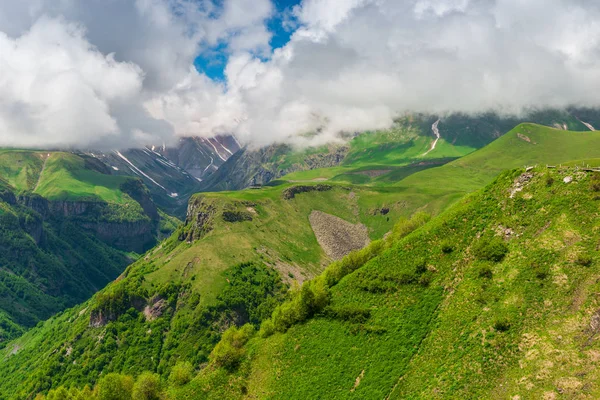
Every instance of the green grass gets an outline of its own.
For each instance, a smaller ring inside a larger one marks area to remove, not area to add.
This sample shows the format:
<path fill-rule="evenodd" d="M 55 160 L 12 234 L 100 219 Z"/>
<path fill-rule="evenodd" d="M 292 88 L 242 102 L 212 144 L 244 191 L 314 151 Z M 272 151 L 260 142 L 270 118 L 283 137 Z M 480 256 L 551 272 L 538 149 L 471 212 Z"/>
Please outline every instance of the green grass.
<path fill-rule="evenodd" d="M 19 150 L 4 150 L 0 149 L 0 176 L 10 185 L 20 191 L 33 190 L 38 180 L 43 166 L 44 160 L 48 153 Z"/>
<path fill-rule="evenodd" d="M 593 399 L 600 395 L 595 357 L 600 348 L 589 326 L 599 305 L 594 294 L 599 289 L 596 245 L 600 239 L 597 223 L 589 221 L 589 215 L 598 213 L 597 196 L 591 185 L 592 175 L 571 169 L 553 170 L 539 167 L 533 171 L 535 177 L 513 198 L 509 198 L 509 189 L 524 170 L 512 171 L 501 175 L 493 185 L 470 197 L 385 251 L 331 288 L 329 309 L 369 310 L 368 319 L 360 322 L 344 321 L 324 312 L 306 322 L 264 339 L 257 337 L 247 345 L 245 362 L 232 374 L 218 372 L 209 366 L 186 390 L 173 393 L 205 393 L 198 398 L 214 398 L 213 393 L 229 398 L 302 399 L 306 398 L 407 399 L 468 398 L 541 398 L 562 393 L 572 397 L 584 392 Z M 485 253 L 473 251 L 485 241 L 506 243 L 506 257 L 489 260 Z M 561 182 L 564 176 L 576 176 L 576 182 L 568 185 Z M 591 266 L 581 265 L 582 254 L 591 256 Z M 505 229 L 511 229 L 510 239 L 504 239 Z M 555 183 L 548 185 L 547 176 L 552 176 Z"/>
<path fill-rule="evenodd" d="M 357 184 L 385 185 L 391 182 L 396 182 L 414 172 L 442 164 L 475 151 L 475 148 L 466 146 L 456 146 L 441 139 L 433 151 L 427 152 L 435 139 L 430 131 L 423 133 L 416 127 L 403 123 L 399 123 L 390 130 L 362 133 L 348 142 L 348 152 L 341 166 L 294 172 L 285 176 L 280 180 L 298 181 L 327 180 Z M 379 171 L 373 176 L 363 173 L 366 171 Z M 288 157 L 293 157 L 304 152 L 294 153 Z"/>
<path fill-rule="evenodd" d="M 351 222 L 363 222 L 369 227 L 373 238 L 380 237 L 391 228 L 394 220 L 382 215 L 372 215 L 372 209 L 385 203 L 385 199 L 393 197 L 393 193 L 366 191 L 359 187 L 356 191 L 346 187 L 335 187 L 330 191 L 297 195 L 293 200 L 286 201 L 281 198 L 282 191 L 292 184 L 281 187 L 197 195 L 192 201 L 204 207 L 213 205 L 220 210 L 230 208 L 245 211 L 247 207 L 251 208 L 252 221 L 236 223 L 225 223 L 217 217 L 212 231 L 197 242 L 181 244 L 175 249 L 156 259 L 156 264 L 161 266 L 145 276 L 148 282 L 185 281 L 195 275 L 203 278 L 194 280 L 193 286 L 200 294 L 204 302 L 212 302 L 226 282 L 221 272 L 236 262 L 261 261 L 277 267 L 292 271 L 301 280 L 311 277 L 322 270 L 326 258 L 318 243 L 307 218 L 314 209 L 335 215 Z M 398 216 L 400 210 L 391 210 L 392 218 Z M 370 200 L 364 204 L 363 197 Z M 249 202 L 250 206 L 240 203 Z"/>
<path fill-rule="evenodd" d="M 81 157 L 68 153 L 52 153 L 45 162 L 45 166 L 34 192 L 50 200 L 67 200 L 71 201 L 86 200 L 100 200 L 106 202 L 121 204 L 132 200 L 120 190 L 120 186 L 131 178 L 120 176 L 107 175 L 85 167 L 85 162 Z"/>
<path fill-rule="evenodd" d="M 330 288 L 332 312 L 325 312 L 283 333 L 248 343 L 246 361 L 234 375 L 210 368 L 189 388 L 196 393 L 212 386 L 214 396 L 238 398 L 245 389 L 249 396 L 279 398 L 384 398 L 388 395 L 418 398 L 436 398 L 438 390 L 449 398 L 490 397 L 492 384 L 510 372 L 507 366 L 516 357 L 513 344 L 524 331 L 525 321 L 541 296 L 536 279 L 545 273 L 574 283 L 589 276 L 581 269 L 568 276 L 565 262 L 577 259 L 578 252 L 591 253 L 598 231 L 589 216 L 597 214 L 596 194 L 587 191 L 590 177 L 582 174 L 577 184 L 563 186 L 561 173 L 575 174 L 575 170 L 545 169 L 544 165 L 599 158 L 600 133 L 561 131 L 525 123 L 490 145 L 443 166 L 420 165 L 458 154 L 440 141 L 440 154 L 414 164 L 427 142 L 401 135 L 395 144 L 389 137 L 362 139 L 351 147 L 348 165 L 299 173 L 285 178 L 327 178 L 332 191 L 301 193 L 291 200 L 282 200 L 282 193 L 296 182 L 255 190 L 201 194 L 191 199 L 190 220 L 171 237 L 129 267 L 122 279 L 101 293 L 108 293 L 122 287 L 149 300 L 162 291 L 163 285 L 175 285 L 177 303 L 155 321 L 147 321 L 134 306 L 105 327 L 91 328 L 86 323 L 95 300 L 65 313 L 78 329 L 67 328 L 63 319 L 53 319 L 15 342 L 23 348 L 0 372 L 11 370 L 10 381 L 4 386 L 13 390 L 53 385 L 41 378 L 23 379 L 26 370 L 36 368 L 33 376 L 45 376 L 52 369 L 62 382 L 81 384 L 91 381 L 86 372 L 119 371 L 134 374 L 150 368 L 166 375 L 177 358 L 205 363 L 208 349 L 217 342 L 222 328 L 236 317 L 216 310 L 220 294 L 229 287 L 227 270 L 242 262 L 262 263 L 279 271 L 284 281 L 317 276 L 328 263 L 312 232 L 307 218 L 314 209 L 367 225 L 371 239 L 381 238 L 397 220 L 423 209 L 436 216 L 466 195 L 489 184 L 502 170 L 540 163 L 530 188 L 508 200 L 515 173 L 503 174 L 497 184 L 469 198 L 406 239 L 391 244 L 391 248 Z M 498 263 L 475 258 L 478 241 L 493 237 L 500 224 L 521 234 L 510 241 L 508 256 Z M 555 235 L 569 231 L 573 238 L 586 238 L 581 251 L 555 245 L 562 238 L 537 236 L 549 219 L 558 223 L 550 228 Z M 353 309 L 369 314 L 368 322 L 356 323 L 334 317 L 338 309 Z M 71 342 L 77 342 L 76 365 L 54 353 Z M 225 211 L 253 217 L 234 223 L 222 220 Z M 383 168 L 391 172 L 378 176 L 361 175 L 356 172 Z M 491 359 L 486 371 L 472 371 L 462 365 L 477 365 Z M 482 331 L 495 332 L 490 344 L 477 335 Z M 545 263 L 565 266 L 560 272 L 545 269 Z M 34 365 L 40 353 L 49 358 L 41 366 Z M 465 351 L 448 347 L 454 343 L 464 344 Z M 554 175 L 555 185 L 549 185 L 546 173 Z M 95 346 L 103 331 L 111 334 Z M 456 322 L 463 311 L 469 318 Z M 352 391 L 357 378 L 362 375 L 359 385 Z M 417 376 L 421 369 L 431 376 Z M 555 246 L 546 254 L 544 246 Z M 468 384 L 458 378 L 469 377 Z"/>
<path fill-rule="evenodd" d="M 599 157 L 600 132 L 570 132 L 532 124 L 521 124 L 489 145 L 473 153 L 440 167 L 428 169 L 411 175 L 392 185 L 403 190 L 403 195 L 418 204 L 427 205 L 431 212 L 443 209 L 456 200 L 488 184 L 503 170 L 531 165 L 557 165 L 571 161 Z M 530 142 L 522 139 L 528 137 Z"/>

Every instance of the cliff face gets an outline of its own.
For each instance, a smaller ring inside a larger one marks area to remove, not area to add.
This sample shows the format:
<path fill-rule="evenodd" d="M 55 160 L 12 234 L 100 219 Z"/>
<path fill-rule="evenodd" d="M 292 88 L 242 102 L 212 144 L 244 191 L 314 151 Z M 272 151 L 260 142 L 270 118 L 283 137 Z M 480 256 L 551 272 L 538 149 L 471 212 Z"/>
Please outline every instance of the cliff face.
<path fill-rule="evenodd" d="M 82 227 L 91 232 L 100 240 L 109 245 L 122 250 L 131 251 L 142 253 L 153 247 L 156 242 L 156 223 L 150 220 L 139 220 L 137 221 L 112 222 L 98 221 L 83 223 Z"/>
<path fill-rule="evenodd" d="M 348 152 L 348 148 L 344 146 L 334 147 L 326 152 L 306 155 L 301 162 L 291 163 L 286 162 L 286 157 L 293 152 L 291 146 L 279 144 L 270 146 L 257 150 L 241 149 L 230 158 L 213 174 L 202 184 L 202 191 L 238 190 L 253 186 L 260 186 L 268 183 L 291 172 L 336 166 L 342 163 Z"/>
<path fill-rule="evenodd" d="M 257 205 L 254 202 L 219 198 L 214 198 L 200 194 L 191 198 L 189 202 L 186 220 L 185 224 L 179 234 L 179 240 L 184 241 L 191 242 L 199 239 L 206 235 L 213 230 L 215 222 L 218 219 L 228 223 L 237 223 L 247 221 L 252 221 L 254 216 L 252 209 Z"/>
<path fill-rule="evenodd" d="M 218 206 L 214 202 L 207 199 L 203 196 L 197 196 L 191 199 L 190 199 L 184 228 L 179 236 L 179 240 L 183 241 L 184 240 L 190 242 L 198 239 L 205 235 L 213 229 L 213 222 L 218 209 Z"/>
<path fill-rule="evenodd" d="M 135 180 L 131 186 L 123 189 L 139 203 L 145 213 L 132 220 L 113 220 L 106 217 L 112 213 L 108 204 L 98 201 L 50 201 L 36 194 L 23 194 L 18 197 L 18 203 L 36 212 L 41 217 L 34 221 L 29 219 L 27 224 L 22 223 L 23 227 L 39 245 L 43 237 L 43 221 L 48 220 L 70 220 L 75 222 L 86 230 L 92 233 L 103 242 L 111 246 L 125 251 L 144 252 L 153 246 L 156 242 L 156 231 L 159 219 L 158 211 L 141 182 Z"/>

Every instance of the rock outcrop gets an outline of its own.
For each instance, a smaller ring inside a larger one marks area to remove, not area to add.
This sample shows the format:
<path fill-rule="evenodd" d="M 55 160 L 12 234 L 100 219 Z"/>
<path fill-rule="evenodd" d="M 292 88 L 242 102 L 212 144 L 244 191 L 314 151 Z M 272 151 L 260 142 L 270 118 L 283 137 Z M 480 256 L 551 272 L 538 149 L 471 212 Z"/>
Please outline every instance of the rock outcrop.
<path fill-rule="evenodd" d="M 160 216 L 146 189 L 140 181 L 134 179 L 130 185 L 122 189 L 142 206 L 143 213 L 131 220 L 123 219 L 115 220 L 109 216 L 114 212 L 107 203 L 100 201 L 72 201 L 62 200 L 50 201 L 43 197 L 32 193 L 28 193 L 19 195 L 17 202 L 35 212 L 40 218 L 35 220 L 35 224 L 31 220 L 24 228 L 34 239 L 39 244 L 43 237 L 43 222 L 50 219 L 55 220 L 73 220 L 80 226 L 91 232 L 99 239 L 109 245 L 125 251 L 145 252 L 156 243 L 156 230 Z"/>
<path fill-rule="evenodd" d="M 282 192 L 282 198 L 286 200 L 290 200 L 294 198 L 297 194 L 316 191 L 320 192 L 332 190 L 330 189 L 334 188 L 330 185 L 322 184 L 316 185 L 299 185 L 290 187 L 286 189 Z"/>
<path fill-rule="evenodd" d="M 237 190 L 254 186 L 262 186 L 274 180 L 291 172 L 336 166 L 342 163 L 348 152 L 348 146 L 334 146 L 327 152 L 306 155 L 301 162 L 294 163 L 290 165 L 285 162 L 286 156 L 292 153 L 292 148 L 287 145 L 278 144 L 255 150 L 245 148 L 237 152 L 230 158 L 212 175 L 202 184 L 201 191 Z"/>

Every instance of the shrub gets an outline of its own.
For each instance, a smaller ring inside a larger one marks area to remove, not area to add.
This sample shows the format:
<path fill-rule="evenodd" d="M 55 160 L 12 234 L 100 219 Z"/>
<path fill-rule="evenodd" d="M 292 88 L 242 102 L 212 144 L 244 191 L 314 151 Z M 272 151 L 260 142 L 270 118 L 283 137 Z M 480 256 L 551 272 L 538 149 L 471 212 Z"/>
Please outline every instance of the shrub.
<path fill-rule="evenodd" d="M 417 279 L 414 274 L 412 274 L 404 272 L 399 275 L 397 279 L 396 279 L 399 284 L 403 285 L 407 285 L 415 282 Z"/>
<path fill-rule="evenodd" d="M 494 329 L 499 332 L 505 332 L 509 330 L 511 326 L 508 320 L 504 319 L 499 319 L 501 320 L 496 320 L 494 323 Z"/>
<path fill-rule="evenodd" d="M 233 223 L 237 222 L 252 221 L 252 215 L 250 212 L 244 211 L 223 211 L 222 216 L 223 220 L 227 222 Z"/>
<path fill-rule="evenodd" d="M 591 266 L 593 261 L 591 256 L 587 254 L 579 254 L 575 260 L 576 264 L 584 267 L 588 267 Z"/>
<path fill-rule="evenodd" d="M 549 174 L 547 173 L 544 178 L 546 186 L 550 187 L 551 186 L 552 186 L 554 182 L 554 178 Z"/>
<path fill-rule="evenodd" d="M 272 319 L 266 319 L 261 325 L 259 333 L 260 338 L 266 338 L 270 336 L 275 333 L 275 326 Z"/>
<path fill-rule="evenodd" d="M 384 248 L 385 244 L 382 240 L 372 242 L 366 247 L 360 250 L 352 252 L 340 260 L 333 263 L 328 266 L 322 275 L 328 287 L 331 287 L 338 283 L 342 278 L 360 268 L 370 260 L 380 254 Z"/>
<path fill-rule="evenodd" d="M 495 237 L 490 239 L 486 239 L 482 238 L 474 245 L 473 250 L 476 257 L 482 260 L 497 262 L 502 261 L 508 252 L 508 246 L 500 239 Z"/>
<path fill-rule="evenodd" d="M 99 380 L 96 388 L 98 400 L 130 400 L 134 383 L 132 377 L 114 373 L 110 373 Z"/>
<path fill-rule="evenodd" d="M 454 251 L 454 247 L 452 242 L 448 240 L 445 240 L 441 245 L 441 249 L 443 253 L 448 254 L 452 253 Z"/>
<path fill-rule="evenodd" d="M 479 274 L 478 274 L 480 278 L 491 279 L 492 279 L 493 275 L 493 274 L 492 270 L 488 267 L 484 267 L 480 269 Z"/>
<path fill-rule="evenodd" d="M 176 386 L 182 386 L 186 384 L 191 381 L 194 369 L 191 363 L 187 362 L 177 362 L 170 372 L 168 380 L 171 385 Z"/>
<path fill-rule="evenodd" d="M 420 259 L 416 264 L 415 268 L 415 272 L 417 275 L 421 275 L 426 272 L 427 272 L 427 263 L 425 259 Z"/>
<path fill-rule="evenodd" d="M 401 239 L 414 231 L 426 223 L 431 219 L 430 215 L 424 212 L 417 212 L 409 219 L 404 218 L 399 220 L 394 226 L 391 233 L 390 238 L 390 244 Z"/>
<path fill-rule="evenodd" d="M 154 374 L 150 372 L 143 372 L 137 379 L 133 387 L 132 396 L 132 400 L 161 400 L 161 385 L 160 378 L 158 374 Z"/>
<path fill-rule="evenodd" d="M 45 398 L 47 400 L 65 400 L 73 398 L 67 389 L 63 387 L 60 387 L 54 390 L 51 390 Z"/>
<path fill-rule="evenodd" d="M 433 279 L 433 278 L 431 274 L 424 274 L 419 278 L 418 282 L 421 286 L 426 287 L 428 287 Z"/>
<path fill-rule="evenodd" d="M 354 323 L 364 323 L 369 319 L 371 314 L 369 309 L 356 306 L 346 305 L 341 307 L 329 308 L 325 312 L 327 316 L 331 318 L 349 322 Z"/>
<path fill-rule="evenodd" d="M 211 353 L 210 358 L 217 366 L 226 368 L 231 371 L 236 369 L 245 354 L 244 346 L 255 333 L 254 327 L 250 324 L 247 324 L 240 328 L 232 327 L 224 332 L 220 341 L 215 347 Z"/>
<path fill-rule="evenodd" d="M 540 280 L 543 280 L 547 278 L 548 274 L 548 272 L 547 271 L 539 270 L 537 271 L 536 272 L 536 278 Z"/>

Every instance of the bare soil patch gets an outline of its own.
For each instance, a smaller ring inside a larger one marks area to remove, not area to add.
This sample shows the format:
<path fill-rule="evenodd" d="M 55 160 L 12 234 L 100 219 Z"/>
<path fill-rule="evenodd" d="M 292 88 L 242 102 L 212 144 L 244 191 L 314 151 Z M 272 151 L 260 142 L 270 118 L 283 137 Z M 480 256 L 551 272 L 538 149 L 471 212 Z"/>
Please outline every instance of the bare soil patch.
<path fill-rule="evenodd" d="M 340 259 L 352 251 L 360 249 L 369 244 L 368 229 L 362 224 L 353 224 L 343 219 L 320 211 L 313 211 L 309 217 L 310 224 L 320 245 L 328 256 L 335 260 Z"/>

